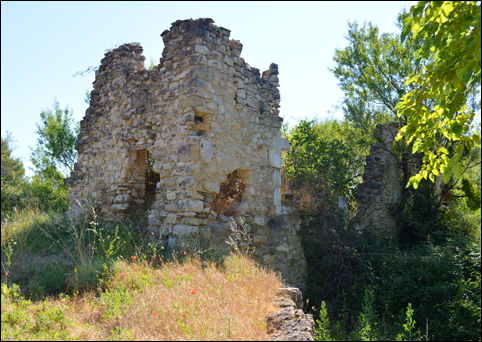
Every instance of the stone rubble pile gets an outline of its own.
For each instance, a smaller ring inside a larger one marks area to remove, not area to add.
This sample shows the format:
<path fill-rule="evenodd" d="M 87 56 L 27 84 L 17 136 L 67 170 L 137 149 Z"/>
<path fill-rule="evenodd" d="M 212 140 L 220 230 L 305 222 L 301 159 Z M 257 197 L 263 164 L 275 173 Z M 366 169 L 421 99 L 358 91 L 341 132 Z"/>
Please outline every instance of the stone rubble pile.
<path fill-rule="evenodd" d="M 271 341 L 313 341 L 315 323 L 311 314 L 305 314 L 302 309 L 303 307 L 303 301 L 301 292 L 298 288 L 290 287 L 284 287 L 275 297 L 275 305 L 280 307 L 280 310 L 268 316 L 266 320 L 268 332 L 271 336 Z M 289 298 L 285 298 L 287 294 Z"/>

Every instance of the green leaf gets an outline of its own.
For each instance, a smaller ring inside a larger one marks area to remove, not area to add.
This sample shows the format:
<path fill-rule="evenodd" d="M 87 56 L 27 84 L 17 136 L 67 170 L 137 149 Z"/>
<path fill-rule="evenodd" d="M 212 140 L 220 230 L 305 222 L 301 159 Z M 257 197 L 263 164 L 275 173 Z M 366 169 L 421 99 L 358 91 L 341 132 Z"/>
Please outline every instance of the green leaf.
<path fill-rule="evenodd" d="M 422 179 L 422 174 L 420 173 L 410 178 L 409 183 L 407 186 L 407 187 L 411 185 L 409 184 L 413 185 L 414 189 L 417 189 L 419 184 Z"/>
<path fill-rule="evenodd" d="M 456 71 L 457 78 L 461 81 L 463 81 L 464 77 L 464 75 L 467 71 L 465 65 L 464 67 L 460 68 L 459 67 Z"/>
<path fill-rule="evenodd" d="M 439 150 L 440 153 L 449 154 L 449 151 L 444 147 L 440 147 Z"/>
<path fill-rule="evenodd" d="M 452 159 L 451 157 L 447 163 L 447 168 L 451 169 L 449 170 L 453 169 L 458 161 L 458 160 L 457 156 L 453 156 Z"/>
<path fill-rule="evenodd" d="M 476 133 L 474 136 L 473 134 L 473 139 L 476 145 L 479 147 L 481 146 L 481 135 L 479 134 L 477 135 Z"/>
<path fill-rule="evenodd" d="M 413 147 L 412 153 L 414 154 L 417 153 L 417 152 L 420 148 L 420 146 L 422 142 L 420 139 L 417 139 L 414 144 Z"/>
<path fill-rule="evenodd" d="M 452 173 L 452 169 L 448 167 L 447 167 L 444 169 L 443 180 L 446 185 L 450 180 Z"/>
<path fill-rule="evenodd" d="M 461 164 L 457 163 L 453 169 L 453 172 L 456 177 L 459 178 L 461 177 L 461 174 L 464 168 L 463 167 Z"/>
<path fill-rule="evenodd" d="M 417 79 L 417 76 L 415 75 L 411 76 L 405 83 L 405 85 L 409 85 Z"/>
<path fill-rule="evenodd" d="M 455 134 L 457 135 L 455 136 L 460 136 L 461 132 L 462 134 L 463 128 L 461 125 L 453 125 L 451 129 L 451 131 Z"/>
<path fill-rule="evenodd" d="M 471 72 L 467 71 L 466 71 L 463 76 L 463 81 L 464 83 L 468 83 L 470 80 L 472 76 Z"/>

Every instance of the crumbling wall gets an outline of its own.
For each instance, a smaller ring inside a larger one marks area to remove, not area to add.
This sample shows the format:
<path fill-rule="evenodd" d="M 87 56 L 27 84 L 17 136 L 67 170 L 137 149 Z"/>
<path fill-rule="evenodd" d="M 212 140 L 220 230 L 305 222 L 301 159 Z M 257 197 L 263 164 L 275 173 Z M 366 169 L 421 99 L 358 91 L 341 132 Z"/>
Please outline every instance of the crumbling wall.
<path fill-rule="evenodd" d="M 370 231 L 384 236 L 393 237 L 397 235 L 397 228 L 394 214 L 396 205 L 400 198 L 402 193 L 401 182 L 401 173 L 398 165 L 397 160 L 393 154 L 393 142 L 398 130 L 398 124 L 394 123 L 387 125 L 377 125 L 382 142 L 378 144 L 372 144 L 369 155 L 367 156 L 365 169 L 363 177 L 364 182 L 358 185 L 358 191 L 355 195 L 357 202 L 357 229 Z"/>
<path fill-rule="evenodd" d="M 78 157 L 74 172 L 64 183 L 72 187 L 69 192 L 70 212 L 77 216 L 83 208 L 95 207 L 104 219 L 124 218 L 136 204 L 143 204 L 145 200 L 145 157 L 148 150 L 154 160 L 153 170 L 159 174 L 155 199 L 149 210 L 149 227 L 157 232 L 172 246 L 178 245 L 185 237 L 195 235 L 220 237 L 231 228 L 225 225 L 223 233 L 212 233 L 223 221 L 211 208 L 211 203 L 228 175 L 236 171 L 241 177 L 245 188 L 241 199 L 235 206 L 235 216 L 252 225 L 250 233 L 254 244 L 258 244 L 261 262 L 272 265 L 276 259 L 279 270 L 298 265 L 300 269 L 295 278 L 300 278 L 304 268 L 301 246 L 293 236 L 282 241 L 293 244 L 288 248 L 270 245 L 276 240 L 268 225 L 276 215 L 284 214 L 284 210 L 281 206 L 280 186 L 281 153 L 289 148 L 288 140 L 282 138 L 280 130 L 282 119 L 279 114 L 278 66 L 273 63 L 261 76 L 258 69 L 251 67 L 240 56 L 243 45 L 238 41 L 229 39 L 230 30 L 214 25 L 211 19 L 177 20 L 161 34 L 165 46 L 159 65 L 150 70 L 145 70 L 140 43 L 125 44 L 106 53 L 96 74 L 90 105 L 82 121 L 77 143 Z M 292 227 L 278 223 L 279 236 L 287 235 Z"/>

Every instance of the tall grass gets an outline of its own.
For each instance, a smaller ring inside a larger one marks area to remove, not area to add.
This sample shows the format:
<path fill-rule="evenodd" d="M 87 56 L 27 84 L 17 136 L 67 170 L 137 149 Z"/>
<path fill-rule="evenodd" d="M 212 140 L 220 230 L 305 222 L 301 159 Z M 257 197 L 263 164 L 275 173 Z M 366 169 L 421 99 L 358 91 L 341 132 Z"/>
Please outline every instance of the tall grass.
<path fill-rule="evenodd" d="M 279 309 L 273 305 L 274 295 L 281 285 L 280 279 L 272 272 L 258 266 L 246 256 L 231 256 L 225 260 L 223 267 L 217 267 L 215 263 L 203 262 L 196 258 L 187 257 L 183 260 L 162 261 L 162 265 L 134 259 L 116 261 L 110 271 L 110 277 L 104 284 L 104 292 L 88 291 L 76 296 L 43 297 L 41 301 L 34 302 L 26 301 L 17 295 L 15 288 L 2 286 L 2 339 L 71 339 L 94 340 L 115 339 L 157 340 L 267 340 L 268 336 L 265 327 L 265 317 Z"/>

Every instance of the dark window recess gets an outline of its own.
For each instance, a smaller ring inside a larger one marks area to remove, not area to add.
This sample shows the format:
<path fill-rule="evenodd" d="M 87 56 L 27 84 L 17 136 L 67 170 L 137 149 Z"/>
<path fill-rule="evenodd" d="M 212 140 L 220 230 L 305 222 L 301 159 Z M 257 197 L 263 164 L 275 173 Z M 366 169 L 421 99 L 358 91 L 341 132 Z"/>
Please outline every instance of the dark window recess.
<path fill-rule="evenodd" d="M 160 175 L 153 170 L 153 166 L 155 162 L 150 151 L 146 151 L 146 164 L 145 183 L 146 187 L 145 192 L 145 203 L 148 208 L 155 202 L 155 196 L 156 192 L 157 184 L 160 180 Z"/>
<path fill-rule="evenodd" d="M 203 118 L 199 116 L 195 116 L 194 121 L 196 124 L 202 123 L 203 122 Z"/>
<path fill-rule="evenodd" d="M 221 183 L 219 193 L 213 197 L 213 201 L 211 207 L 214 212 L 225 215 L 230 216 L 235 214 L 235 209 L 233 205 L 236 202 L 241 202 L 244 191 L 246 187 L 242 180 L 241 176 L 237 170 L 236 170 L 229 174 L 225 182 Z"/>

